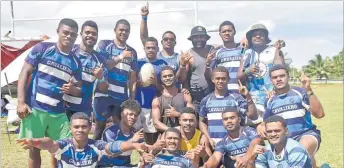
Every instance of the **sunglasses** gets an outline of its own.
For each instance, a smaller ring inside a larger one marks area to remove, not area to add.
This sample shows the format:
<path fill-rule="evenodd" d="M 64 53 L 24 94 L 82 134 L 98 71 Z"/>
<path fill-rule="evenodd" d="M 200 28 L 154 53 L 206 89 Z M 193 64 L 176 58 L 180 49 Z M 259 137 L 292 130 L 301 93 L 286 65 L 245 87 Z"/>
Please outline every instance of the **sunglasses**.
<path fill-rule="evenodd" d="M 165 38 L 162 40 L 166 42 L 167 41 L 175 42 L 174 41 L 176 40 L 173 38 Z"/>

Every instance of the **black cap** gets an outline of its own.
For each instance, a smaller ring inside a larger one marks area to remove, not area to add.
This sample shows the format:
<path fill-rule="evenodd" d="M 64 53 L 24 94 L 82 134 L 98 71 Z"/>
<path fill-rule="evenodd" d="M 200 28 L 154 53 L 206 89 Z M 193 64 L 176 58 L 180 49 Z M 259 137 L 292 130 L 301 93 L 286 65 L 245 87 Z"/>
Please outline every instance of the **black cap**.
<path fill-rule="evenodd" d="M 210 37 L 207 33 L 206 29 L 204 27 L 200 26 L 196 26 L 192 28 L 191 33 L 192 34 L 188 37 L 188 41 L 189 40 L 191 41 L 193 36 L 200 35 L 205 35 L 208 41 L 210 38 Z"/>

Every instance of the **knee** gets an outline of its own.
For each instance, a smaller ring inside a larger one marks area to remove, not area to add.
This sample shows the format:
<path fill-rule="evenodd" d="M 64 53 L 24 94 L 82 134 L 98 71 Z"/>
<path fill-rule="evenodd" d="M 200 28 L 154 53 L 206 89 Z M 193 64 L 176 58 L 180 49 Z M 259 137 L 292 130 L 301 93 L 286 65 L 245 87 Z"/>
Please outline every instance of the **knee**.
<path fill-rule="evenodd" d="M 314 155 L 318 147 L 318 143 L 319 143 L 317 139 L 315 137 L 311 136 L 304 136 L 300 139 L 299 143 L 300 141 L 300 144 L 304 146 L 308 153 L 312 156 Z"/>

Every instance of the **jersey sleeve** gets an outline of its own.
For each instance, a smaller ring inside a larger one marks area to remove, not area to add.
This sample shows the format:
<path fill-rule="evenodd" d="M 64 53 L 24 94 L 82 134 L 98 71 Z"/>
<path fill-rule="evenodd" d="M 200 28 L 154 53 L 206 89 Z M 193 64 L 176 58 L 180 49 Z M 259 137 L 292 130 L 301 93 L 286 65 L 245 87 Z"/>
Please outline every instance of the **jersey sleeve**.
<path fill-rule="evenodd" d="M 258 134 L 257 133 L 256 129 L 249 127 L 244 128 L 247 130 L 245 130 L 248 137 L 251 141 L 257 138 L 259 138 Z"/>
<path fill-rule="evenodd" d="M 107 52 L 107 48 L 106 50 L 108 44 L 107 41 L 108 40 L 103 40 L 99 41 L 99 42 L 97 46 L 96 51 L 105 58 L 110 58 L 111 56 L 111 54 Z"/>
<path fill-rule="evenodd" d="M 74 56 L 74 60 L 76 61 L 76 66 L 77 64 L 75 71 L 73 73 L 73 77 L 74 77 L 76 81 L 82 81 L 82 65 L 79 59 Z"/>
<path fill-rule="evenodd" d="M 138 71 L 137 55 L 137 54 L 136 50 L 133 49 L 131 50 L 132 54 L 132 59 L 130 67 L 130 71 L 136 71 L 134 72 Z"/>
<path fill-rule="evenodd" d="M 69 141 L 66 139 L 63 140 L 57 140 L 56 142 L 58 143 L 59 147 L 59 148 L 54 154 L 54 156 L 57 160 L 61 160 L 61 157 L 62 155 L 65 151 L 62 150 L 71 142 L 67 142 Z"/>
<path fill-rule="evenodd" d="M 225 153 L 225 142 L 226 141 L 222 140 L 218 142 L 215 147 L 215 152 L 219 152 L 223 154 Z"/>
<path fill-rule="evenodd" d="M 243 117 L 247 116 L 246 115 L 247 110 L 248 112 L 248 104 L 245 98 L 238 94 L 236 94 L 236 102 L 238 102 L 238 109 L 242 116 Z"/>
<path fill-rule="evenodd" d="M 117 132 L 114 128 L 116 127 L 112 127 L 115 125 L 111 126 L 104 131 L 102 135 L 102 140 L 106 142 L 110 142 L 115 140 L 117 137 Z"/>
<path fill-rule="evenodd" d="M 208 99 L 208 97 L 206 97 L 202 99 L 200 105 L 200 109 L 199 116 L 204 118 L 208 117 L 207 116 L 208 111 L 206 107 L 206 103 Z"/>
<path fill-rule="evenodd" d="M 258 168 L 269 168 L 267 159 L 265 155 L 263 154 L 259 154 L 256 159 L 255 162 L 255 167 Z"/>
<path fill-rule="evenodd" d="M 264 104 L 264 108 L 265 110 L 263 118 L 264 121 L 270 117 L 271 115 L 272 117 L 272 108 L 269 102 L 273 101 L 272 100 L 272 98 L 271 98 L 267 100 L 266 100 Z"/>
<path fill-rule="evenodd" d="M 31 51 L 29 53 L 25 60 L 27 63 L 31 65 L 36 69 L 38 65 L 39 64 L 44 51 L 43 46 L 43 45 L 44 44 L 40 43 L 36 45 L 35 45 Z"/>
<path fill-rule="evenodd" d="M 290 152 L 288 158 L 289 167 L 293 168 L 294 167 L 309 167 L 311 163 L 310 158 L 307 152 L 301 148 L 295 148 L 291 151 Z"/>

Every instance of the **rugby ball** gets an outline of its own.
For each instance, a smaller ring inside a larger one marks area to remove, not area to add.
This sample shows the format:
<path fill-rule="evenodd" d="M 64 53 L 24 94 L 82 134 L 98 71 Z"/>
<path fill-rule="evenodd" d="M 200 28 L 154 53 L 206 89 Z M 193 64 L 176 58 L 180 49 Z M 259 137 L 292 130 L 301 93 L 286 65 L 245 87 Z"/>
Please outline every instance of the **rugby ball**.
<path fill-rule="evenodd" d="M 152 82 L 151 78 L 155 76 L 155 72 L 154 67 L 151 63 L 145 63 L 141 68 L 139 72 L 139 79 L 141 83 L 142 86 L 145 87 L 149 86 L 153 83 Z"/>

